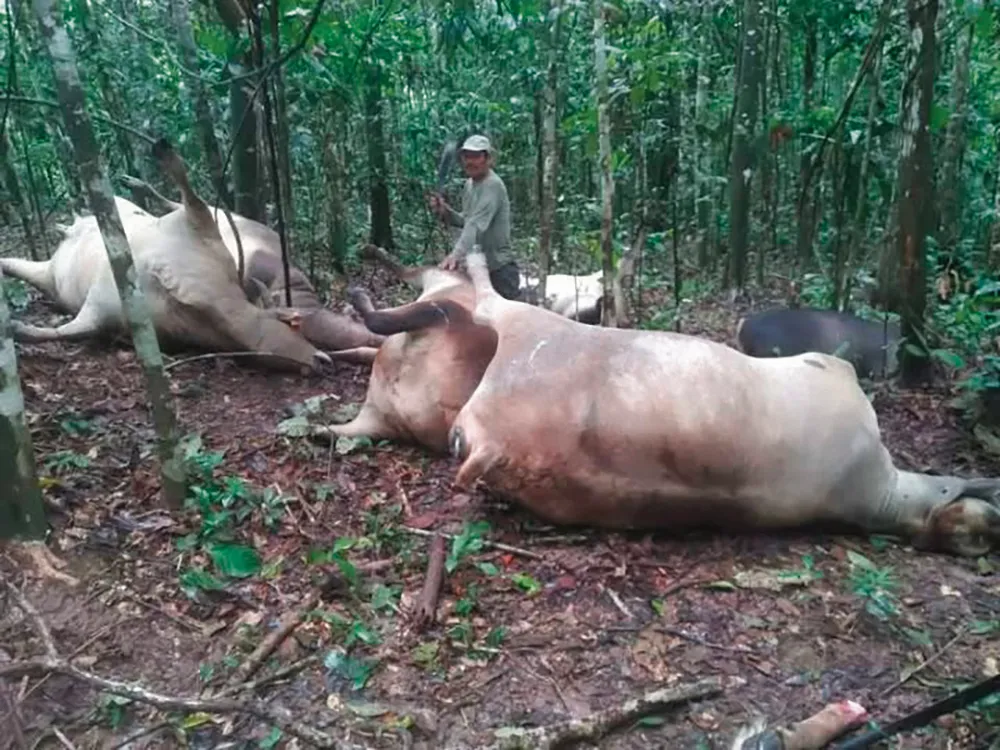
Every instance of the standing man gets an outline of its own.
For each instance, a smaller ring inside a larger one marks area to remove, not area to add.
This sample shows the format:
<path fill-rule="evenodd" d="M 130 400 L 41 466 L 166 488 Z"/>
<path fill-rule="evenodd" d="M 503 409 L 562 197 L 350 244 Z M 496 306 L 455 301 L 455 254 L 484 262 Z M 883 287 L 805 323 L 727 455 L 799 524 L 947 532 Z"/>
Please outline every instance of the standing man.
<path fill-rule="evenodd" d="M 467 178 L 462 197 L 462 211 L 458 212 L 449 206 L 439 194 L 431 194 L 430 208 L 450 224 L 463 228 L 451 252 L 440 264 L 441 269 L 456 270 L 475 244 L 479 244 L 486 259 L 492 284 L 497 293 L 508 299 L 518 299 L 520 295 L 519 268 L 511 253 L 510 202 L 504 182 L 493 170 L 494 159 L 489 139 L 483 135 L 472 135 L 461 145 L 460 156 Z"/>

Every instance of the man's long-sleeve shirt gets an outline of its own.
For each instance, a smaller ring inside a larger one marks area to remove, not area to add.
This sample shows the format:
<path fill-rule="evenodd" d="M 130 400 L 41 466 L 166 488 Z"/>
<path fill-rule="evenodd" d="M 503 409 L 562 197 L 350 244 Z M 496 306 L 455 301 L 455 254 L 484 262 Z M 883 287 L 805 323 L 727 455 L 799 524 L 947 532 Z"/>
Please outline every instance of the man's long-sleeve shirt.
<path fill-rule="evenodd" d="M 510 204 L 506 188 L 500 177 L 491 169 L 479 183 L 467 178 L 462 197 L 462 213 L 448 207 L 448 217 L 451 224 L 462 229 L 452 251 L 458 257 L 463 257 L 471 251 L 474 244 L 478 242 L 486 258 L 488 267 L 492 271 L 512 261 L 510 234 Z"/>

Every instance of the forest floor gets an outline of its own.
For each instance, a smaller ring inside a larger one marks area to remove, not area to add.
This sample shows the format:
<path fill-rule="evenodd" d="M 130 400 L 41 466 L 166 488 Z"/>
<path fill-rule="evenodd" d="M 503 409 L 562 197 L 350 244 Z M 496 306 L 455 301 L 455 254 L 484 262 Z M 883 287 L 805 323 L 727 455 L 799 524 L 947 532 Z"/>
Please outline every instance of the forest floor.
<path fill-rule="evenodd" d="M 171 514 L 159 507 L 157 470 L 142 373 L 127 345 L 20 345 L 19 364 L 40 472 L 53 510 L 49 545 L 80 585 L 24 576 L 11 557 L 0 556 L 2 574 L 18 582 L 50 628 L 58 648 L 84 670 L 167 694 L 194 698 L 223 688 L 266 634 L 300 609 L 305 618 L 257 672 L 256 697 L 352 747 L 477 748 L 493 743 L 495 728 L 543 725 L 592 714 L 658 688 L 716 676 L 721 693 L 623 726 L 600 742 L 601 748 L 728 748 L 736 730 L 760 715 L 772 725 L 802 720 L 835 699 L 853 698 L 884 724 L 997 671 L 1000 654 L 1000 578 L 997 555 L 975 561 L 917 551 L 895 540 L 819 534 L 630 534 L 552 527 L 479 491 L 466 495 L 450 488 L 456 463 L 415 446 L 342 442 L 336 448 L 279 432 L 279 424 L 305 408 L 341 422 L 364 397 L 369 371 L 347 364 L 327 378 L 267 374 L 225 358 L 190 361 L 169 371 L 184 432 L 200 435 L 191 459 L 206 470 L 186 511 Z M 63 676 L 9 684 L 28 743 L 47 733 L 40 747 L 65 746 L 110 749 L 143 728 L 161 728 L 126 747 L 155 748 L 192 747 L 307 747 L 246 714 L 176 716 L 109 696 Z M 900 466 L 918 471 L 1000 475 L 1000 465 L 968 437 L 946 383 L 913 392 L 882 383 L 874 387 L 874 402 L 886 442 Z M 997 702 L 950 715 L 881 747 L 986 749 L 999 732 Z M 452 533 L 437 622 L 419 630 L 410 615 L 423 585 L 432 530 Z M 743 309 L 709 297 L 694 302 L 684 319 L 684 330 L 728 342 Z M 43 644 L 8 601 L 0 610 L 0 660 L 39 656 Z M 46 304 L 34 299 L 20 315 L 38 320 L 54 315 Z M 270 683 L 265 678 L 294 663 L 296 669 Z M 375 303 L 391 302 L 383 285 Z"/>

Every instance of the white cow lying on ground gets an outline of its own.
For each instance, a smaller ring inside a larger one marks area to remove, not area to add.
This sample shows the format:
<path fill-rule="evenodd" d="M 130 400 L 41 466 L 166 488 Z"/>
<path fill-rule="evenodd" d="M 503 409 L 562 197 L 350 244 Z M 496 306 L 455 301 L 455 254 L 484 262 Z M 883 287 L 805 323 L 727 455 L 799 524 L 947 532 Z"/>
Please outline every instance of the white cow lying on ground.
<path fill-rule="evenodd" d="M 234 262 L 205 203 L 191 190 L 183 163 L 167 142 L 161 140 L 153 148 L 162 169 L 179 185 L 184 201 L 182 208 L 159 219 L 123 199 L 115 198 L 130 245 L 138 281 L 145 295 L 157 334 L 164 346 L 188 346 L 215 351 L 257 352 L 262 362 L 276 366 L 318 369 L 332 360 L 271 313 L 248 302 Z M 15 322 L 15 338 L 22 341 L 79 340 L 107 333 L 129 333 L 118 292 L 95 216 L 78 217 L 51 258 L 43 263 L 14 258 L 0 258 L 0 271 L 36 286 L 76 317 L 61 326 L 48 328 Z"/>
<path fill-rule="evenodd" d="M 347 316 L 324 307 L 313 285 L 300 269 L 290 264 L 289 283 L 292 306 L 287 308 L 279 234 L 266 225 L 231 211 L 232 218 L 239 235 L 244 259 L 243 286 L 250 300 L 265 307 L 274 308 L 274 314 L 288 322 L 293 322 L 301 334 L 320 349 L 336 353 L 336 359 L 369 362 L 385 337 L 367 331 L 365 326 Z M 170 200 L 143 181 L 126 175 L 120 180 L 134 192 L 142 195 L 166 212 L 182 210 L 182 204 Z M 217 208 L 209 208 L 222 238 L 235 263 L 239 260 L 239 250 L 233 230 L 224 212 Z"/>
<path fill-rule="evenodd" d="M 603 270 L 587 275 L 551 274 L 546 277 L 546 289 L 544 307 L 564 317 L 593 325 L 599 324 L 601 319 L 603 298 Z M 520 283 L 525 303 L 538 304 L 537 293 L 539 279 L 521 273 Z"/>

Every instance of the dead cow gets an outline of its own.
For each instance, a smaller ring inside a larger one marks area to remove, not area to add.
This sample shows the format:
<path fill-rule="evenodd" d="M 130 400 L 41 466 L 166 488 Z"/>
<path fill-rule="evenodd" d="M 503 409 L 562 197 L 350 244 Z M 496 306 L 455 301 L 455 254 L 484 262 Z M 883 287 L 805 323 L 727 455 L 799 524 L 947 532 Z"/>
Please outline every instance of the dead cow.
<path fill-rule="evenodd" d="M 375 311 L 367 294 L 358 289 L 350 289 L 350 298 L 371 331 L 388 336 L 374 358 L 366 399 L 356 418 L 349 423 L 324 427 L 319 433 L 327 435 L 412 441 L 442 453 L 448 450 L 448 434 L 454 419 L 476 387 L 496 348 L 496 336 L 491 328 L 473 323 L 471 313 L 475 300 L 475 292 L 469 279 L 464 273 L 444 270 L 434 267 L 409 268 L 401 265 L 379 247 L 367 246 L 366 254 L 391 270 L 400 278 L 419 287 L 422 292 L 415 302 L 389 309 Z"/>
<path fill-rule="evenodd" d="M 321 349 L 333 352 L 379 346 L 384 337 L 372 333 L 357 321 L 324 307 L 315 289 L 305 274 L 292 264 L 289 269 L 289 286 L 291 294 L 291 308 L 287 307 L 279 235 L 267 225 L 236 213 L 230 212 L 239 235 L 244 259 L 243 287 L 250 300 L 274 311 L 274 315 L 296 327 L 308 340 Z M 182 211 L 182 205 L 168 199 L 142 180 L 126 176 L 121 179 L 130 188 L 168 212 Z M 222 238 L 234 261 L 238 263 L 238 247 L 232 226 L 223 211 L 215 207 L 211 212 Z M 352 359 L 351 352 L 338 354 L 338 359 Z"/>
<path fill-rule="evenodd" d="M 249 302 L 239 281 L 236 266 L 226 248 L 206 204 L 191 190 L 183 162 L 166 141 L 159 141 L 153 151 L 162 169 L 179 185 L 184 201 L 182 208 L 159 219 L 123 199 L 115 199 L 131 249 L 137 278 L 146 298 L 158 337 L 165 346 L 188 346 L 215 351 L 243 351 L 260 353 L 267 364 L 317 369 L 330 362 L 330 357 L 317 349 L 302 336 L 273 315 Z M 78 217 L 51 258 L 42 262 L 0 257 L 0 270 L 39 288 L 75 317 L 65 324 L 51 328 L 15 323 L 15 337 L 20 341 L 78 340 L 105 334 L 129 332 L 116 285 L 95 216 Z"/>
<path fill-rule="evenodd" d="M 546 289 L 544 307 L 564 317 L 588 324 L 599 324 L 601 319 L 603 298 L 603 270 L 587 275 L 551 274 L 546 277 Z M 534 304 L 539 304 L 537 297 L 539 279 L 521 274 L 521 283 L 524 301 Z"/>
<path fill-rule="evenodd" d="M 1000 537 L 1000 480 L 927 475 L 897 469 L 881 439 L 876 416 L 850 364 L 829 355 L 814 353 L 771 359 L 752 358 L 720 342 L 667 332 L 585 326 L 534 306 L 501 298 L 491 287 L 483 256 L 475 253 L 466 261 L 478 296 L 472 320 L 497 331 L 497 350 L 475 391 L 455 419 L 449 439 L 450 450 L 463 461 L 455 479 L 457 487 L 469 489 L 478 480 L 551 522 L 619 528 L 685 528 L 696 526 L 737 529 L 820 526 L 904 535 L 917 545 L 971 555 L 985 554 Z"/>
<path fill-rule="evenodd" d="M 790 356 L 809 352 L 820 352 L 834 355 L 851 362 L 859 375 L 864 377 L 891 376 L 898 370 L 897 356 L 900 334 L 899 323 L 890 322 L 885 331 L 882 323 L 863 319 L 850 314 L 836 311 L 805 308 L 767 310 L 741 320 L 737 327 L 737 338 L 740 350 L 754 357 Z"/>

